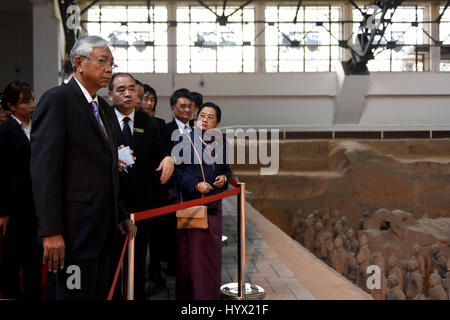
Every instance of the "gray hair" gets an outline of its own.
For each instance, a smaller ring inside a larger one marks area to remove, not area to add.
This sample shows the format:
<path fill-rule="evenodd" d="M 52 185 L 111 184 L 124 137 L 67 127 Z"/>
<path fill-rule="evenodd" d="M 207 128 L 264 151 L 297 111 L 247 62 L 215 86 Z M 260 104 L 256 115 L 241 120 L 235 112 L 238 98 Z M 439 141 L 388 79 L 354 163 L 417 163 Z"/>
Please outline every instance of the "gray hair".
<path fill-rule="evenodd" d="M 100 48 L 108 47 L 108 42 L 104 39 L 100 37 L 86 35 L 79 38 L 73 47 L 70 53 L 70 61 L 75 71 L 75 58 L 78 56 L 84 56 L 89 57 L 94 47 L 102 47 Z"/>

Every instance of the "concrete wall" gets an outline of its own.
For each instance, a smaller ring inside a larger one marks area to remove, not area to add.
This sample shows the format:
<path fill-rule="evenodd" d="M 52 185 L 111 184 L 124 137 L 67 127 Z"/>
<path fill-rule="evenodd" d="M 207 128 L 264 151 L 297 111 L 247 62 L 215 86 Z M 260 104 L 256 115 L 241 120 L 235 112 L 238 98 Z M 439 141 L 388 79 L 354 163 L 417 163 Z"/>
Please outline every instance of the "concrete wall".
<path fill-rule="evenodd" d="M 60 15 L 56 0 L 32 0 L 33 4 L 33 40 L 34 50 L 33 54 L 34 68 L 34 90 L 37 98 L 41 96 L 46 90 L 61 83 L 61 74 L 64 57 L 64 38 Z"/>
<path fill-rule="evenodd" d="M 29 0 L 17 0 L 13 1 L 2 1 L 0 7 L 0 91 L 2 91 L 9 82 L 13 80 L 22 80 L 33 84 L 33 60 L 32 5 Z"/>
<path fill-rule="evenodd" d="M 134 74 L 138 79 L 153 86 L 159 95 L 157 115 L 167 120 L 172 119 L 168 101 L 171 91 L 183 87 L 200 92 L 205 96 L 205 100 L 216 101 L 223 109 L 222 126 L 252 125 L 257 126 L 274 126 L 299 125 L 311 127 L 292 128 L 292 130 L 310 130 L 317 126 L 324 130 L 337 128 L 333 125 L 334 99 L 337 93 L 337 78 L 335 73 L 303 73 L 257 74 L 198 74 L 186 75 Z M 433 127 L 445 126 L 445 130 L 449 130 L 450 108 L 450 73 L 431 72 L 421 73 L 406 72 L 398 73 L 379 72 L 371 74 L 368 89 L 359 121 L 349 126 L 354 130 L 371 130 L 373 126 L 397 126 L 402 125 L 404 130 L 418 129 L 421 125 Z"/>

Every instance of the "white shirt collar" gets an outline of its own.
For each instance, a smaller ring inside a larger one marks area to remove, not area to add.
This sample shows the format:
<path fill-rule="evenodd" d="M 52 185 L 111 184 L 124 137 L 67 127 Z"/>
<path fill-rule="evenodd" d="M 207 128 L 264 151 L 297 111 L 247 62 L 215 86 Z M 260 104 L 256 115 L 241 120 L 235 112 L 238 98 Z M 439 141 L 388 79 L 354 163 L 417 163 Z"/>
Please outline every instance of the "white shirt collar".
<path fill-rule="evenodd" d="M 28 139 L 30 139 L 31 126 L 32 124 L 31 119 L 28 124 L 24 123 L 12 114 L 11 113 L 11 117 L 16 120 L 21 127 Z"/>
<path fill-rule="evenodd" d="M 87 100 L 89 104 L 93 101 L 96 101 L 98 106 L 98 97 L 96 94 L 94 99 L 92 97 L 82 84 L 74 77 L 75 80 L 79 86 L 84 95 Z"/>
<path fill-rule="evenodd" d="M 115 108 L 114 108 L 116 116 L 118 120 L 121 130 L 123 130 L 124 121 L 123 121 L 125 117 L 127 117 L 131 120 L 128 121 L 128 124 L 133 135 L 134 127 L 134 123 L 135 113 L 135 109 L 130 115 L 126 116 L 124 115 Z"/>
<path fill-rule="evenodd" d="M 181 134 L 182 133 L 183 133 L 186 127 L 186 125 L 187 125 L 189 129 L 186 131 L 190 132 L 191 130 L 190 126 L 189 125 L 189 121 L 185 124 L 179 120 L 176 117 L 174 118 L 177 124 Z"/>
<path fill-rule="evenodd" d="M 129 118 L 131 122 L 134 122 L 135 112 L 135 110 L 131 111 L 133 112 L 127 116 L 118 111 L 116 108 L 114 108 L 116 115 L 119 121 L 119 122 L 123 122 L 123 120 L 126 116 L 127 117 Z"/>

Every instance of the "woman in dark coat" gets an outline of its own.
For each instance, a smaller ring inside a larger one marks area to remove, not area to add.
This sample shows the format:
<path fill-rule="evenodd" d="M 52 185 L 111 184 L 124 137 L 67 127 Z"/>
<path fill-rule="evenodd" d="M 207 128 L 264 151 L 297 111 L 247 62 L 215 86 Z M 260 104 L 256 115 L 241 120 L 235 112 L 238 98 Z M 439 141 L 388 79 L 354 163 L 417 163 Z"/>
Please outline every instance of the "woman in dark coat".
<path fill-rule="evenodd" d="M 7 85 L 1 96 L 1 102 L 3 109 L 11 112 L 10 116 L 0 127 L 0 148 L 2 155 L 0 159 L 0 167 L 3 168 L 0 183 L 0 201 L 1 205 L 0 214 L 1 259 L 0 268 L 0 290 L 3 298 L 12 299 L 41 299 L 41 290 L 42 250 L 41 246 L 37 241 L 37 223 L 32 191 L 30 172 L 30 141 L 31 117 L 35 107 L 35 103 L 31 86 L 27 82 L 13 81 Z M 22 267 L 22 273 L 23 295 L 21 291 L 19 274 Z"/>
<path fill-rule="evenodd" d="M 220 298 L 221 270 L 222 226 L 222 202 L 220 200 L 207 204 L 208 224 L 208 229 L 177 229 L 176 300 L 207 300 Z M 190 146 L 190 162 L 177 165 L 175 169 L 176 187 L 173 195 L 179 199 L 181 194 L 183 202 L 189 200 L 220 193 L 228 188 L 228 182 L 231 177 L 231 169 L 226 162 L 224 141 L 221 133 L 214 129 L 219 125 L 221 118 L 221 109 L 213 103 L 207 102 L 199 108 L 196 126 L 196 130 L 191 131 L 190 138 L 201 158 L 206 181 L 204 181 L 202 172 L 197 155 L 192 146 Z M 189 139 L 182 139 L 183 143 L 191 144 Z"/>

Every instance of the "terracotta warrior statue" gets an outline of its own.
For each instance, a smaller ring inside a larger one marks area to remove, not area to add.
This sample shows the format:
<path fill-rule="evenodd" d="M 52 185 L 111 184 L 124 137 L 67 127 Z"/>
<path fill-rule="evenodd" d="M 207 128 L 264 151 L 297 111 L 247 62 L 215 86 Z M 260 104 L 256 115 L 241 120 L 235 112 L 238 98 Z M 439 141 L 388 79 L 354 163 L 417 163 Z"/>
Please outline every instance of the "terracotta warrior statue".
<path fill-rule="evenodd" d="M 387 264 L 388 264 L 388 268 L 386 272 L 388 278 L 391 276 L 395 276 L 397 279 L 399 286 L 404 291 L 403 276 L 404 278 L 403 273 L 400 267 L 399 268 L 399 263 L 397 258 L 394 254 L 389 257 Z"/>
<path fill-rule="evenodd" d="M 331 236 L 324 244 L 324 245 L 326 248 L 328 255 L 326 260 L 324 261 L 330 266 L 332 266 L 331 258 L 333 250 L 335 249 L 334 242 Z"/>
<path fill-rule="evenodd" d="M 442 285 L 442 280 L 439 274 L 435 271 L 430 276 L 430 288 L 429 297 L 428 295 L 429 300 L 448 300 L 448 296 L 444 289 Z"/>
<path fill-rule="evenodd" d="M 446 271 L 446 264 L 447 260 L 445 256 L 441 253 L 441 248 L 438 242 L 432 246 L 431 251 L 431 272 L 432 272 L 436 269 L 437 269 L 439 274 L 441 277 L 445 277 Z"/>
<path fill-rule="evenodd" d="M 356 284 L 362 289 L 367 292 L 368 292 L 367 281 L 368 278 L 367 269 L 369 265 L 369 262 L 364 254 L 360 253 L 356 258 L 356 261 L 358 265 L 357 275 Z"/>
<path fill-rule="evenodd" d="M 388 287 L 386 295 L 386 300 L 406 300 L 406 297 L 400 286 L 399 281 L 396 275 L 395 274 L 391 274 L 387 279 L 387 283 Z"/>
<path fill-rule="evenodd" d="M 315 225 L 315 231 L 314 248 L 314 252 L 316 256 L 320 257 L 321 251 L 322 240 L 323 226 L 321 222 L 317 222 Z"/>
<path fill-rule="evenodd" d="M 342 226 L 342 232 L 346 235 L 347 232 L 350 227 L 348 224 L 347 218 L 346 216 L 342 216 L 342 219 L 341 217 L 340 222 Z"/>
<path fill-rule="evenodd" d="M 313 219 L 309 217 L 308 218 L 306 221 L 307 227 L 304 236 L 304 244 L 303 242 L 304 247 L 310 251 L 310 252 L 314 252 L 314 245 L 315 235 L 315 231 L 313 227 Z"/>
<path fill-rule="evenodd" d="M 304 234 L 307 228 L 306 219 L 303 218 L 301 214 L 303 209 L 299 209 L 297 213 L 292 222 L 292 226 L 294 230 L 294 232 L 292 236 L 293 239 L 302 244 L 304 243 Z"/>
<path fill-rule="evenodd" d="M 328 231 L 330 228 L 330 217 L 328 213 L 326 213 L 322 218 L 322 222 L 324 231 Z"/>
<path fill-rule="evenodd" d="M 371 290 L 371 294 L 375 300 L 385 300 L 386 296 L 387 288 L 387 280 L 385 274 L 385 262 L 384 258 L 379 251 L 377 251 L 372 254 L 371 261 L 372 265 L 377 265 L 380 269 L 380 278 L 381 276 L 380 282 L 381 286 L 380 289 L 373 289 Z"/>
<path fill-rule="evenodd" d="M 321 233 L 321 238 L 320 240 L 321 244 L 321 248 L 320 257 L 325 261 L 329 261 L 330 255 L 334 247 L 334 243 L 332 246 L 331 252 L 329 249 L 330 245 L 329 246 L 329 242 L 332 242 L 332 233 L 328 232 L 330 231 L 325 231 Z"/>
<path fill-rule="evenodd" d="M 359 255 L 364 255 L 365 257 L 365 261 L 367 261 L 367 263 L 370 263 L 371 256 L 369 247 L 368 246 L 368 242 L 367 238 L 363 233 L 360 237 L 359 241 L 360 243 L 360 248 L 358 254 Z"/>
<path fill-rule="evenodd" d="M 355 254 L 354 252 L 347 252 L 347 254 L 344 266 L 344 275 L 345 277 L 353 282 L 356 282 L 357 275 L 358 269 L 358 265 L 356 261 Z"/>
<path fill-rule="evenodd" d="M 333 232 L 333 238 L 339 237 L 343 240 L 343 244 L 347 239 L 347 238 L 343 231 L 343 227 L 342 226 L 341 221 L 337 221 L 334 225 Z"/>
<path fill-rule="evenodd" d="M 425 278 L 426 276 L 426 263 L 425 258 L 421 251 L 421 248 L 419 244 L 415 244 L 412 248 L 410 256 L 416 259 L 418 263 L 418 269 L 422 277 Z"/>
<path fill-rule="evenodd" d="M 346 250 L 352 252 L 356 255 L 358 253 L 359 249 L 359 241 L 356 239 L 355 234 L 353 228 L 349 228 L 346 233 L 347 239 L 344 246 Z"/>
<path fill-rule="evenodd" d="M 331 226 L 334 227 L 335 224 L 340 220 L 341 216 L 341 212 L 339 210 L 335 210 L 332 214 L 330 221 Z"/>
<path fill-rule="evenodd" d="M 331 255 L 331 263 L 333 267 L 339 274 L 343 274 L 344 272 L 344 267 L 346 256 L 347 255 L 345 250 L 343 247 L 342 238 L 338 237 L 334 240 L 334 244 L 335 248 L 332 252 Z"/>
<path fill-rule="evenodd" d="M 416 260 L 414 259 L 410 259 L 407 264 L 408 270 L 407 277 L 406 290 L 406 296 L 408 300 L 412 300 L 413 299 L 419 294 L 423 294 L 423 280 L 421 275 L 419 271 L 418 270 L 418 264 Z"/>

